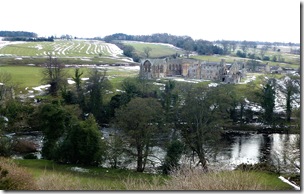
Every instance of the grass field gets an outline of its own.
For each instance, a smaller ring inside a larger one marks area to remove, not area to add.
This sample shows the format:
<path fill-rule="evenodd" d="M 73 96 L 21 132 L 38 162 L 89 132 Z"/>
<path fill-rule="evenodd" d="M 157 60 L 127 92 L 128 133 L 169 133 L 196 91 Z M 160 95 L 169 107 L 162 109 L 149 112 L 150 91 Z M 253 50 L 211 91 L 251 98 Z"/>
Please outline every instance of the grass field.
<path fill-rule="evenodd" d="M 135 171 L 119 169 L 112 169 L 97 167 L 87 167 L 72 165 L 60 165 L 55 163 L 51 161 L 43 160 L 15 160 L 19 165 L 27 168 L 37 181 L 39 185 L 43 186 L 47 190 L 86 190 L 126 190 L 126 183 L 129 178 L 133 180 L 140 180 L 149 183 L 154 177 L 165 178 L 164 176 L 160 175 L 155 175 L 135 172 Z M 71 167 L 75 167 L 87 170 L 87 172 L 82 172 L 76 171 Z"/>
<path fill-rule="evenodd" d="M 28 42 L 9 44 L 3 47 L 0 47 L 0 65 L 6 64 L 15 65 L 34 64 L 38 65 L 45 62 L 45 57 L 50 54 L 59 57 L 63 63 L 68 64 L 108 64 L 132 62 L 126 57 L 122 55 L 123 51 L 113 44 L 102 42 L 104 41 L 82 40 L 74 40 L 70 41 L 64 40 L 57 40 L 53 42 Z M 133 46 L 140 57 L 145 58 L 144 48 L 149 47 L 152 49 L 150 53 L 150 58 L 156 58 L 168 56 L 176 54 L 185 54 L 185 51 L 167 44 L 157 43 L 149 43 L 133 41 L 123 41 L 124 44 Z M 299 68 L 300 62 L 300 55 L 291 54 L 286 52 L 280 52 L 269 50 L 264 54 L 271 58 L 275 55 L 281 55 L 285 60 L 285 62 L 262 61 L 265 63 L 269 63 L 270 66 L 276 66 L 287 67 L 296 69 Z M 210 56 L 206 55 L 198 55 L 191 57 L 193 58 L 206 61 L 219 61 L 224 58 L 228 63 L 232 63 L 235 60 L 249 60 L 243 58 L 225 55 L 214 55 Z M 246 53 L 255 53 L 259 57 L 260 50 L 259 48 L 254 51 L 251 47 Z M 239 48 L 235 50 L 241 50 Z"/>
<path fill-rule="evenodd" d="M 144 48 L 149 47 L 152 49 L 150 53 L 150 58 L 157 58 L 166 56 L 173 55 L 177 53 L 180 54 L 184 54 L 185 52 L 181 49 L 179 49 L 175 47 L 167 45 L 168 44 L 154 43 L 139 42 L 133 41 L 123 41 L 124 44 L 133 46 L 135 49 L 138 55 L 142 57 L 146 57 L 145 53 L 144 52 Z"/>
<path fill-rule="evenodd" d="M 8 73 L 12 76 L 11 82 L 18 86 L 19 90 L 24 90 L 24 88 L 29 87 L 35 87 L 44 84 L 42 81 L 43 76 L 42 75 L 43 68 L 41 67 L 27 66 L 17 66 L 7 65 L 5 66 L 0 66 L 0 73 L 3 72 Z M 139 68 L 135 67 L 113 66 L 98 66 L 101 67 L 107 70 L 107 75 L 109 79 L 113 85 L 114 88 L 119 88 L 119 84 L 124 78 L 138 75 Z M 67 72 L 67 78 L 71 78 L 74 74 L 74 67 L 69 67 L 71 68 L 64 68 Z M 87 77 L 89 76 L 88 72 L 90 68 L 82 67 L 81 69 L 84 73 L 82 77 Z"/>
<path fill-rule="evenodd" d="M 232 63 L 235 60 L 239 60 L 244 61 L 251 60 L 247 58 L 233 57 L 235 56 L 221 55 L 195 55 L 197 56 L 192 56 L 192 58 L 204 61 L 220 62 L 221 60 L 222 59 L 226 59 L 224 60 L 228 63 Z M 278 66 L 283 67 L 292 68 L 296 69 L 300 67 L 298 63 L 297 62 L 297 58 L 292 59 L 294 60 L 285 60 L 289 62 L 287 63 L 268 61 L 262 61 L 263 64 L 268 63 L 270 67 L 271 66 Z M 287 56 L 291 54 L 285 54 Z"/>
<path fill-rule="evenodd" d="M 172 176 L 168 176 L 144 173 L 139 173 L 131 170 L 113 169 L 98 167 L 86 167 L 82 166 L 57 164 L 51 161 L 43 160 L 14 160 L 17 164 L 28 169 L 29 173 L 33 175 L 35 181 L 39 188 L 45 190 L 156 190 L 239 190 L 293 190 L 288 184 L 284 183 L 278 179 L 278 174 L 263 172 L 257 172 L 253 171 L 249 172 L 233 171 L 225 171 L 218 173 L 205 174 L 198 171 L 191 171 L 186 169 L 181 171 L 174 172 Z M 74 170 L 78 168 L 78 172 Z"/>

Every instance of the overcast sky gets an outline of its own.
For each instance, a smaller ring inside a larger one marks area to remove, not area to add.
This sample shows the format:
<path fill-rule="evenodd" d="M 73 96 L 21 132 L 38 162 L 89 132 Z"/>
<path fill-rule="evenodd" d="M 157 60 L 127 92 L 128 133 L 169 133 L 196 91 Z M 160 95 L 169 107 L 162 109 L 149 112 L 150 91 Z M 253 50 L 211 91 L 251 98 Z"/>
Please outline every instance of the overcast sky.
<path fill-rule="evenodd" d="M 168 33 L 174 35 L 186 35 L 190 36 L 194 39 L 215 40 L 237 40 L 294 42 L 295 43 L 300 43 L 300 5 L 301 1 L 297 0 L 183 0 L 75 0 L 1 0 L 0 5 L 0 30 L 25 31 L 35 32 L 40 36 L 46 36 L 68 34 L 79 37 L 103 37 L 115 33 L 124 33 L 132 35 L 149 35 L 155 33 Z"/>

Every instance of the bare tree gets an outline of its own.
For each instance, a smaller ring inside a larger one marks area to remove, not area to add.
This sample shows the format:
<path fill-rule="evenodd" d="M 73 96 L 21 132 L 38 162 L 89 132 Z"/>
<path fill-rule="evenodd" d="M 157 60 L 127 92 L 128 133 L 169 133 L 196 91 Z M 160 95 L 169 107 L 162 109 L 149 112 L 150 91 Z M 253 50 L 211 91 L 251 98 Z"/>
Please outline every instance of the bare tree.
<path fill-rule="evenodd" d="M 150 57 L 150 53 L 152 50 L 153 49 L 149 47 L 145 47 L 144 50 L 144 52 L 147 58 L 149 58 Z"/>
<path fill-rule="evenodd" d="M 64 68 L 64 65 L 60 64 L 57 58 L 52 56 L 53 55 L 48 55 L 48 59 L 45 65 L 45 69 L 42 71 L 43 75 L 43 81 L 45 84 L 49 84 L 50 86 L 48 90 L 49 94 L 50 94 L 53 96 L 57 96 L 59 91 L 65 82 L 66 73 L 63 68 Z"/>
<path fill-rule="evenodd" d="M 8 98 L 12 98 L 14 97 L 13 93 L 14 89 L 13 91 L 14 86 L 11 82 L 10 84 L 11 78 L 11 74 L 6 72 L 0 72 L 0 101 L 1 101 Z"/>
<path fill-rule="evenodd" d="M 265 55 L 266 51 L 267 53 L 268 47 L 269 46 L 263 46 L 260 51 L 261 58 L 263 59 Z"/>
<path fill-rule="evenodd" d="M 112 86 L 106 75 L 107 71 L 106 69 L 102 70 L 97 69 L 95 68 L 96 69 L 91 69 L 89 72 L 89 79 L 87 83 L 86 90 L 87 95 L 88 93 L 88 112 L 91 112 L 97 120 L 100 123 L 104 121 L 103 115 L 104 113 L 103 105 L 104 95 L 106 94 L 106 90 L 110 90 Z"/>
<path fill-rule="evenodd" d="M 233 52 L 236 50 L 237 46 L 236 42 L 231 42 L 230 45 L 232 49 Z"/>
<path fill-rule="evenodd" d="M 178 128 L 180 129 L 183 140 L 188 147 L 192 150 L 193 154 L 196 154 L 199 160 L 197 164 L 201 166 L 205 171 L 208 171 L 207 161 L 208 156 L 207 154 L 212 152 L 212 147 L 218 144 L 219 140 L 219 136 L 221 129 L 221 124 L 225 123 L 228 117 L 227 106 L 230 106 L 226 104 L 227 100 L 223 100 L 223 97 L 227 95 L 218 88 L 208 88 L 204 86 L 200 86 L 192 89 L 188 93 L 185 99 L 183 108 L 181 109 L 180 116 L 181 120 L 179 125 L 178 123 Z M 211 146 L 206 148 L 206 145 Z"/>
<path fill-rule="evenodd" d="M 249 46 L 247 41 L 243 41 L 241 44 L 241 48 L 243 52 L 246 52 L 248 50 L 248 46 Z"/>
<path fill-rule="evenodd" d="M 221 43 L 223 47 L 224 53 L 225 54 L 229 54 L 230 53 L 230 49 L 231 49 L 230 45 L 228 41 L 222 41 Z"/>

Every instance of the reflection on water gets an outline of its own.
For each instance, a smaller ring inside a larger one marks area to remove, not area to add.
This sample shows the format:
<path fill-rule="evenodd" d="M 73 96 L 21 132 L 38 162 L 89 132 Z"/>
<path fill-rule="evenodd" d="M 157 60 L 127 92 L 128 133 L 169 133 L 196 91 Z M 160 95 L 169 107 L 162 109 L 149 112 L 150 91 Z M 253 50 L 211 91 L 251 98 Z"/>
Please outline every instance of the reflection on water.
<path fill-rule="evenodd" d="M 221 163 L 231 167 L 232 168 L 241 163 L 253 164 L 261 162 L 267 162 L 285 165 L 289 162 L 290 154 L 300 148 L 295 147 L 296 138 L 299 138 L 299 135 L 295 134 L 244 134 L 242 135 L 227 135 L 223 138 L 222 149 L 218 152 L 214 154 L 210 161 L 212 163 Z"/>

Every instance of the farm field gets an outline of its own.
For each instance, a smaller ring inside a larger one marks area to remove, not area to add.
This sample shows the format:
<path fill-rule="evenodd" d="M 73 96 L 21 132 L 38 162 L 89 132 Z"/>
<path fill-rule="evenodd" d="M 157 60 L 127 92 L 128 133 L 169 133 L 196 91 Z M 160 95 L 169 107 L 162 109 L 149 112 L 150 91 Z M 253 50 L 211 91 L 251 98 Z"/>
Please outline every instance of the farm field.
<path fill-rule="evenodd" d="M 122 53 L 123 51 L 113 44 L 102 42 L 104 41 L 88 40 L 73 40 L 69 41 L 65 40 L 57 40 L 53 42 L 6 42 L 0 46 L 0 57 L 15 57 L 16 60 L 22 60 L 22 57 L 33 57 L 37 58 L 41 57 L 45 57 L 49 55 L 55 56 L 61 58 L 77 58 L 81 59 L 84 63 L 91 60 L 90 58 L 100 58 L 101 62 L 103 62 L 102 59 L 111 59 L 116 61 L 125 62 L 134 62 L 129 58 L 125 57 Z"/>
<path fill-rule="evenodd" d="M 133 46 L 138 54 L 143 58 L 145 58 L 144 48 L 149 47 L 152 49 L 150 53 L 150 58 L 158 58 L 176 54 L 176 53 L 180 54 L 184 54 L 187 53 L 183 50 L 173 46 L 173 45 L 157 43 L 150 43 L 134 41 L 123 41 L 124 44 Z M 285 60 L 285 63 L 281 62 L 265 61 L 259 60 L 263 63 L 267 63 L 271 66 L 277 66 L 296 69 L 299 68 L 300 62 L 300 57 L 299 55 L 291 54 L 286 52 L 283 52 L 279 53 Z M 196 59 L 204 61 L 209 61 L 218 62 L 222 60 L 220 59 L 225 59 L 227 63 L 231 63 L 235 60 L 250 60 L 252 59 L 237 57 L 238 56 L 226 55 L 192 55 L 190 58 Z M 278 53 L 273 51 L 269 51 L 265 54 L 268 56 L 278 55 Z M 249 49 L 247 53 L 256 53 L 256 55 L 259 55 L 259 50 L 258 48 L 255 52 L 253 49 Z M 235 55 L 235 53 L 231 54 Z M 241 50 L 240 47 L 239 50 Z"/>
<path fill-rule="evenodd" d="M 101 41 L 93 40 L 79 40 L 57 40 L 53 42 L 10 42 L 0 41 L 0 65 L 18 65 L 31 64 L 40 65 L 44 63 L 47 56 L 52 55 L 60 58 L 62 63 L 67 64 L 96 64 L 133 63 L 133 60 L 123 55 L 123 51 L 115 45 Z M 149 47 L 152 49 L 150 53 L 150 58 L 158 58 L 178 54 L 185 54 L 185 51 L 170 44 L 141 42 L 135 41 L 122 41 L 123 44 L 133 46 L 136 52 L 141 58 L 145 58 L 144 48 Z M 272 50 L 267 51 L 265 55 L 269 56 L 280 55 L 285 59 L 285 62 L 262 61 L 262 63 L 267 63 L 271 66 L 278 66 L 297 69 L 300 63 L 300 56 L 298 55 L 286 53 L 283 48 L 281 52 L 271 51 Z M 232 63 L 235 60 L 251 60 L 234 56 L 224 55 L 193 55 L 191 58 L 208 61 L 219 61 L 224 58 L 228 63 Z M 260 49 L 253 50 L 249 48 L 248 53 L 255 53 L 259 56 Z M 239 48 L 235 50 L 241 50 Z"/>

